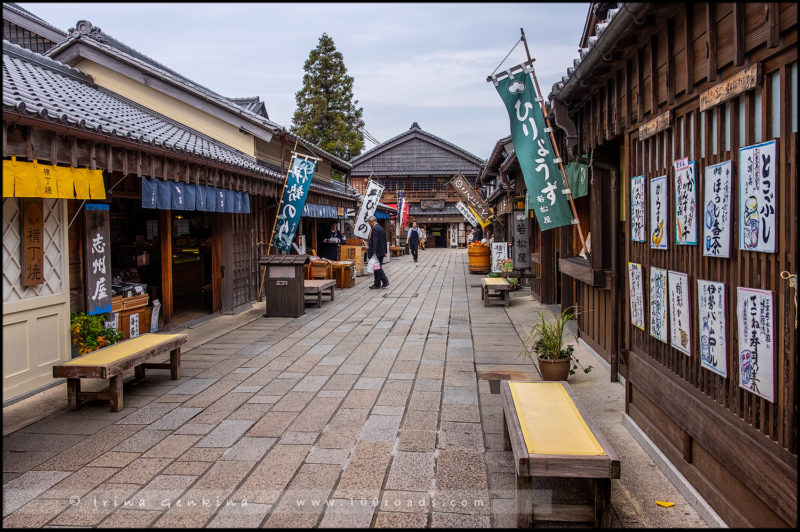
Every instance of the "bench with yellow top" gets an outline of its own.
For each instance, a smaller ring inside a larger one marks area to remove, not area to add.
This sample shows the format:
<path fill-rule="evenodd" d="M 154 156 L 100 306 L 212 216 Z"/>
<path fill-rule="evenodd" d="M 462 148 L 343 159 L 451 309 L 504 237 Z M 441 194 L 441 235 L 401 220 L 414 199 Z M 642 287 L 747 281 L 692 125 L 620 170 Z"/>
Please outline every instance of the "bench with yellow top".
<path fill-rule="evenodd" d="M 518 527 L 530 527 L 535 520 L 593 523 L 597 527 L 609 527 L 611 479 L 620 477 L 620 461 L 611 445 L 592 423 L 576 399 L 567 381 L 552 382 L 504 381 L 501 385 L 503 412 L 503 448 L 513 450 L 516 478 Z M 588 479 L 592 486 L 593 499 L 591 504 L 533 504 L 533 479 L 538 477 L 579 478 Z"/>
<path fill-rule="evenodd" d="M 506 307 L 510 306 L 510 285 L 505 278 L 500 278 L 486 277 L 481 279 L 481 298 L 484 302 L 485 307 L 489 307 L 489 297 L 495 297 L 503 301 Z"/>
<path fill-rule="evenodd" d="M 123 372 L 134 366 L 136 379 L 144 378 L 146 369 L 170 369 L 171 379 L 176 380 L 180 378 L 180 347 L 189 340 L 186 334 L 145 334 L 98 350 L 53 367 L 53 378 L 66 378 L 68 390 L 68 405 L 71 410 L 77 409 L 83 400 L 97 399 L 110 401 L 110 410 L 116 412 L 123 408 Z M 110 386 L 108 392 L 80 392 L 80 378 L 93 378 L 110 379 Z M 147 363 L 146 360 L 166 353 L 170 354 L 170 361 L 166 363 Z"/>

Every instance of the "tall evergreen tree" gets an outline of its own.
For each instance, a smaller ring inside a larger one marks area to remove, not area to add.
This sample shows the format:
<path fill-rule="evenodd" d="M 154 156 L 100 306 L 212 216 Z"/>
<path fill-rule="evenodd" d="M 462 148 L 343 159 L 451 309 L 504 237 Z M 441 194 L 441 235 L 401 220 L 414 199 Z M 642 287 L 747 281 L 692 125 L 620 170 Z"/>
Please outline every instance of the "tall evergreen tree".
<path fill-rule="evenodd" d="M 363 125 L 363 108 L 357 106 L 359 100 L 353 100 L 353 84 L 354 78 L 348 75 L 341 53 L 336 50 L 333 40 L 324 32 L 316 48 L 311 51 L 304 65 L 303 88 L 296 93 L 297 107 L 293 117 L 292 132 L 316 144 L 323 149 L 346 161 L 360 154 L 364 146 Z"/>

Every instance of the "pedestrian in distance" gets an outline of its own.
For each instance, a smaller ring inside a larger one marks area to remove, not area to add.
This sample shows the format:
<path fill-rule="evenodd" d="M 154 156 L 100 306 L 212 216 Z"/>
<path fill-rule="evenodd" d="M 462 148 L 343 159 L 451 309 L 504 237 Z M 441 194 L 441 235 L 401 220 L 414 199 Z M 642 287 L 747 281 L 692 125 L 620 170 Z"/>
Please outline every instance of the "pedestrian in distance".
<path fill-rule="evenodd" d="M 413 222 L 412 228 L 408 232 L 408 241 L 410 250 L 413 257 L 414 262 L 418 262 L 418 252 L 420 244 L 421 236 L 421 230 L 417 226 L 417 222 Z"/>
<path fill-rule="evenodd" d="M 372 216 L 367 219 L 371 229 L 368 243 L 367 258 L 369 261 L 374 255 L 381 266 L 379 270 L 374 270 L 374 284 L 370 286 L 370 289 L 384 288 L 390 284 L 382 266 L 384 257 L 386 253 L 387 247 L 385 231 L 381 226 L 377 224 L 376 216 Z"/>

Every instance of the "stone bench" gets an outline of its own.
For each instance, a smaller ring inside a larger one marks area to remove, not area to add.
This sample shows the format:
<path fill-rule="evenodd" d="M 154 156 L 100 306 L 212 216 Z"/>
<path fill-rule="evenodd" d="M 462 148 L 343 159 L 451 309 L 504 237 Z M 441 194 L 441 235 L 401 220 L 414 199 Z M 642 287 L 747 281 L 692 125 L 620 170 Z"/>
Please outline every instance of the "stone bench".
<path fill-rule="evenodd" d="M 576 399 L 567 381 L 552 382 L 512 381 L 504 380 L 500 382 L 503 413 L 503 448 L 512 450 L 515 463 L 518 527 L 532 527 L 535 520 L 569 522 L 590 522 L 596 527 L 609 528 L 611 518 L 610 507 L 611 478 L 620 478 L 620 461 L 610 444 L 591 421 Z M 588 504 L 533 504 L 533 479 L 540 477 L 573 478 L 589 479 L 592 489 L 592 501 Z"/>
<path fill-rule="evenodd" d="M 316 302 L 318 307 L 321 307 L 323 293 L 330 296 L 330 301 L 334 301 L 334 293 L 336 281 L 332 279 L 328 279 L 324 280 L 320 279 L 304 280 L 304 295 L 309 295 L 316 296 Z"/>
<path fill-rule="evenodd" d="M 510 286 L 507 280 L 503 278 L 498 278 L 486 277 L 481 279 L 481 299 L 483 300 L 485 308 L 489 306 L 489 299 L 490 297 L 499 299 L 503 301 L 506 307 L 510 306 Z M 494 291 L 496 293 L 491 293 L 490 291 Z"/>
<path fill-rule="evenodd" d="M 180 378 L 180 347 L 189 340 L 186 334 L 145 334 L 98 350 L 53 367 L 53 378 L 67 378 L 69 409 L 76 410 L 84 400 L 109 400 L 111 412 L 119 412 L 123 407 L 123 372 L 131 367 L 135 368 L 136 379 L 144 378 L 146 369 L 170 369 L 172 381 Z M 80 392 L 80 378 L 91 378 L 110 379 L 110 386 L 108 392 Z M 148 359 L 166 353 L 170 354 L 170 363 L 145 363 Z"/>

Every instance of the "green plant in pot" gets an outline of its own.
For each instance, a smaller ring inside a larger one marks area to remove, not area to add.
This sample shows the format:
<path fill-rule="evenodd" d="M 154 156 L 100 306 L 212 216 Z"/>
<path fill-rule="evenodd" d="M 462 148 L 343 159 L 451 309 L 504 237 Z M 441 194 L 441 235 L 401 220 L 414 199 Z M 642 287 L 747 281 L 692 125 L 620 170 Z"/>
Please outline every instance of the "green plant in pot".
<path fill-rule="evenodd" d="M 540 372 L 544 381 L 556 381 L 567 380 L 569 375 L 573 375 L 580 365 L 585 374 L 591 371 L 592 365 L 584 368 L 574 354 L 574 344 L 566 345 L 566 336 L 570 335 L 577 340 L 575 336 L 566 326 L 568 321 L 575 318 L 577 314 L 567 307 L 552 323 L 547 321 L 544 313 L 539 312 L 540 322 L 533 326 L 520 354 L 532 358 L 528 345 L 532 343 L 532 348 L 538 359 Z"/>

